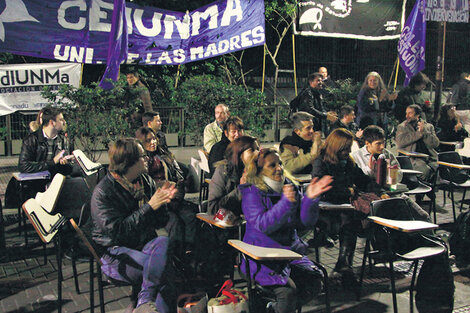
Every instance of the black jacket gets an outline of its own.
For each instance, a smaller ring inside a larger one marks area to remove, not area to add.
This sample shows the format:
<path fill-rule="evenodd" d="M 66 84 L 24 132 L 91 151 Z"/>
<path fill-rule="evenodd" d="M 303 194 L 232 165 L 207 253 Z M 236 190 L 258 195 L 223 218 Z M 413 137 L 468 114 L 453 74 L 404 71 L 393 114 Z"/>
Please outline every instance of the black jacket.
<path fill-rule="evenodd" d="M 211 149 L 208 160 L 211 176 L 214 172 L 216 167 L 215 163 L 224 159 L 225 151 L 227 147 L 230 143 L 230 140 L 223 133 L 221 140 L 215 144 L 214 145 Z"/>
<path fill-rule="evenodd" d="M 166 225 L 168 219 L 166 206 L 162 206 L 155 212 L 147 202 L 139 207 L 138 201 L 125 189 L 118 183 L 109 172 L 95 188 L 91 200 L 91 214 L 93 226 L 92 235 L 93 241 L 102 247 L 123 246 L 133 249 L 141 249 L 149 241 L 156 237 L 155 229 L 160 228 Z M 151 177 L 146 174 L 142 174 L 142 179 L 146 197 L 150 199 L 156 190 L 155 183 Z"/>
<path fill-rule="evenodd" d="M 299 106 L 298 111 L 302 111 L 307 112 L 313 115 L 314 117 L 313 121 L 314 125 L 314 130 L 317 131 L 321 130 L 322 121 L 327 118 L 327 113 L 323 106 L 322 100 L 322 96 L 319 89 L 315 89 L 310 87 L 308 87 L 301 92 L 301 100 Z"/>
<path fill-rule="evenodd" d="M 52 175 L 59 173 L 66 175 L 70 174 L 72 171 L 72 167 L 69 163 L 68 165 L 54 164 L 53 160 L 46 161 L 48 149 L 47 140 L 44 136 L 42 127 L 35 132 L 29 134 L 28 136 L 24 138 L 19 159 L 18 167 L 20 172 L 25 173 L 34 173 L 49 170 Z M 58 134 L 55 144 L 53 154 L 54 156 L 62 150 L 66 149 L 65 156 L 69 153 L 66 139 L 62 134 Z"/>
<path fill-rule="evenodd" d="M 470 81 L 466 79 L 461 79 L 454 85 L 453 85 L 451 93 L 451 103 L 455 105 L 457 110 L 468 110 L 470 109 L 470 105 L 466 100 L 467 95 L 470 91 Z"/>

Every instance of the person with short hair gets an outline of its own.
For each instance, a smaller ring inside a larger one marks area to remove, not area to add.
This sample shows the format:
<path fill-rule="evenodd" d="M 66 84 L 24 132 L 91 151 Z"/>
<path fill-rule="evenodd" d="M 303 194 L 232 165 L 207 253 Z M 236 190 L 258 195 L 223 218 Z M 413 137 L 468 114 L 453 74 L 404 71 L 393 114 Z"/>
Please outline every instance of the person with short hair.
<path fill-rule="evenodd" d="M 469 136 L 467 131 L 466 131 L 456 113 L 455 105 L 451 104 L 449 105 L 445 105 L 441 107 L 440 115 L 437 126 L 440 130 L 437 135 L 441 141 L 456 142 L 462 141 Z M 448 146 L 448 151 L 452 151 L 455 149 L 451 146 Z M 445 145 L 441 145 L 441 152 L 443 147 Z"/>
<path fill-rule="evenodd" d="M 155 134 L 159 142 L 159 144 L 163 149 L 168 150 L 168 145 L 167 145 L 165 133 L 161 130 L 163 124 L 160 115 L 160 113 L 155 111 L 151 111 L 147 112 L 144 112 L 142 116 L 142 123 L 143 127 L 147 127 L 151 129 Z"/>
<path fill-rule="evenodd" d="M 204 144 L 204 148 L 207 153 L 209 153 L 214 145 L 222 139 L 223 129 L 223 124 L 229 116 L 230 114 L 228 107 L 224 104 L 221 103 L 216 106 L 214 111 L 215 113 L 215 121 L 207 125 L 204 129 L 203 140 Z"/>
<path fill-rule="evenodd" d="M 128 83 L 129 87 L 138 88 L 140 88 L 139 94 L 140 100 L 141 98 L 143 108 L 142 108 L 144 112 L 149 112 L 153 110 L 152 105 L 152 103 L 149 90 L 147 86 L 142 82 L 139 72 L 135 69 L 132 69 L 126 73 L 126 79 Z"/>
<path fill-rule="evenodd" d="M 123 138 L 111 144 L 108 152 L 109 160 L 109 170 L 107 174 L 98 184 L 95 188 L 91 199 L 92 237 L 102 261 L 101 269 L 105 274 L 113 279 L 133 284 L 141 284 L 141 289 L 138 295 L 137 307 L 132 313 L 161 313 L 172 312 L 168 302 L 174 298 L 174 292 L 171 288 L 171 278 L 166 275 L 171 262 L 167 262 L 168 238 L 164 236 L 157 236 L 155 230 L 166 225 L 167 217 L 165 205 L 174 197 L 176 190 L 173 185 L 167 184 L 157 189 L 153 180 L 148 174 L 147 155 L 143 147 L 135 138 Z"/>
<path fill-rule="evenodd" d="M 68 176 L 72 171 L 72 167 L 69 163 L 69 150 L 67 139 L 62 133 L 66 124 L 62 111 L 58 108 L 50 106 L 42 108 L 42 127 L 41 127 L 24 138 L 19 158 L 18 168 L 21 173 L 32 173 L 44 171 L 49 171 L 53 177 L 57 172 Z"/>
<path fill-rule="evenodd" d="M 330 188 L 331 177 L 324 177 L 320 179 L 313 179 L 306 188 L 303 196 L 291 181 L 285 178 L 280 158 L 276 150 L 271 148 L 261 150 L 256 161 L 249 164 L 247 171 L 247 184 L 239 186 L 242 197 L 242 207 L 246 222 L 246 231 L 243 238 L 244 242 L 258 246 L 291 250 L 302 255 L 301 259 L 289 262 L 266 262 L 261 264 L 256 271 L 251 271 L 252 278 L 263 287 L 273 291 L 274 300 L 268 304 L 269 312 L 284 313 L 295 312 L 298 307 L 309 302 L 320 292 L 323 274 L 319 267 L 307 257 L 307 244 L 298 237 L 296 228 L 300 226 L 311 228 L 316 224 L 319 214 L 319 205 L 320 195 Z M 250 268 L 256 268 L 255 262 L 249 260 Z M 246 264 L 242 264 L 240 268 L 244 271 Z"/>
<path fill-rule="evenodd" d="M 397 98 L 395 101 L 396 105 L 393 111 L 395 116 L 399 123 L 403 122 L 406 118 L 406 109 L 409 105 L 414 104 L 418 104 L 422 109 L 426 113 L 422 116 L 424 120 L 430 121 L 433 115 L 433 109 L 429 100 L 424 97 L 423 91 L 429 83 L 429 79 L 423 72 L 419 72 L 411 78 L 408 86 L 399 91 Z"/>
<path fill-rule="evenodd" d="M 332 79 L 331 78 L 329 74 L 328 76 L 328 71 L 326 67 L 322 66 L 318 68 L 318 74 L 319 72 L 322 76 L 322 83 L 324 87 L 334 88 L 338 86 L 337 85 L 336 82 Z"/>
<path fill-rule="evenodd" d="M 362 138 L 363 134 L 363 130 L 358 128 L 355 122 L 355 115 L 354 108 L 349 105 L 343 105 L 339 111 L 338 120 L 330 126 L 330 132 L 338 128 L 344 128 L 352 132 L 355 136 L 355 140 L 362 146 L 363 141 Z"/>
<path fill-rule="evenodd" d="M 244 132 L 244 126 L 243 122 L 239 117 L 235 116 L 230 116 L 223 124 L 223 132 L 221 140 L 215 144 L 212 148 L 208 158 L 208 162 L 211 176 L 214 172 L 216 167 L 216 163 L 224 159 L 225 150 L 229 144 L 239 137 L 243 136 Z"/>
<path fill-rule="evenodd" d="M 297 112 L 292 115 L 291 119 L 294 130 L 291 135 L 285 137 L 280 144 L 280 155 L 284 165 L 284 168 L 292 174 L 305 174 L 311 172 L 313 160 L 317 157 L 320 149 L 321 141 L 321 131 L 314 131 L 313 116 L 306 112 Z"/>
<path fill-rule="evenodd" d="M 410 152 L 414 152 L 423 153 L 429 155 L 429 158 L 410 157 L 414 169 L 423 172 L 417 176 L 423 181 L 429 182 L 432 174 L 437 168 L 437 153 L 436 149 L 439 145 L 440 141 L 435 132 L 433 125 L 421 119 L 422 111 L 419 105 L 414 104 L 407 107 L 406 112 L 406 120 L 397 126 L 396 140 L 397 148 Z"/>
<path fill-rule="evenodd" d="M 301 97 L 299 106 L 298 111 L 308 112 L 313 115 L 313 122 L 315 131 L 325 131 L 327 125 L 325 124 L 327 120 L 331 122 L 336 122 L 337 118 L 336 112 L 332 111 L 326 111 L 323 105 L 322 99 L 322 95 L 320 91 L 322 87 L 322 79 L 323 77 L 320 73 L 316 72 L 309 75 L 308 80 L 308 86 L 302 90 L 299 96 Z"/>

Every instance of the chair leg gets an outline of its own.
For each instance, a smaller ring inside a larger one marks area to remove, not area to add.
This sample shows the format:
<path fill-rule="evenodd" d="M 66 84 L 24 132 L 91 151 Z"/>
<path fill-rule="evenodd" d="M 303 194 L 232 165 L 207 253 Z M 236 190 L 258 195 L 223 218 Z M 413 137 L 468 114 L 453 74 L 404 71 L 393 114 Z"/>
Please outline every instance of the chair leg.
<path fill-rule="evenodd" d="M 75 289 L 78 295 L 79 293 L 80 295 L 80 290 L 79 286 L 78 275 L 76 267 L 76 256 L 74 251 L 73 251 L 71 256 L 72 258 L 72 267 L 74 279 Z"/>
<path fill-rule="evenodd" d="M 47 250 L 46 243 L 43 242 L 42 244 L 43 246 L 43 255 L 44 265 L 48 264 L 47 263 Z"/>
<path fill-rule="evenodd" d="M 466 193 L 466 190 L 468 189 L 464 188 L 463 194 L 460 207 L 459 212 L 462 212 L 464 201 Z"/>
<path fill-rule="evenodd" d="M 455 208 L 454 195 L 453 188 L 449 191 L 451 192 L 451 196 L 452 206 L 453 213 L 454 223 L 456 220 L 456 215 Z"/>
<path fill-rule="evenodd" d="M 316 246 L 315 249 L 315 259 L 317 263 L 320 263 L 320 247 Z M 314 227 L 314 238 L 316 238 L 318 236 L 319 232 L 317 228 L 318 227 Z"/>
<path fill-rule="evenodd" d="M 90 307 L 90 313 L 94 313 L 94 260 L 92 256 L 91 256 L 89 260 L 89 287 Z"/>
<path fill-rule="evenodd" d="M 360 289 L 359 294 L 359 298 L 362 290 L 362 286 L 365 270 L 367 259 L 369 253 L 370 247 L 370 240 L 368 237 L 366 240 L 366 244 L 365 244 L 363 257 L 360 275 L 359 286 Z"/>
<path fill-rule="evenodd" d="M 414 311 L 414 301 L 413 299 L 414 285 L 419 261 L 414 261 L 413 264 L 414 268 L 413 269 L 413 273 L 410 286 L 410 312 L 413 313 Z"/>
<path fill-rule="evenodd" d="M 59 232 L 56 237 L 56 242 L 55 240 L 56 248 L 56 255 L 58 271 L 58 275 L 57 282 L 58 280 L 57 291 L 58 292 L 57 305 L 58 313 L 62 313 L 62 283 L 63 279 L 62 266 L 62 256 L 61 241 L 60 232 Z"/>
<path fill-rule="evenodd" d="M 395 281 L 393 264 L 393 260 L 390 260 L 389 263 L 390 268 L 389 269 L 391 281 L 392 296 L 394 313 L 398 313 L 397 303 L 396 292 Z"/>
<path fill-rule="evenodd" d="M 96 263 L 97 269 L 98 291 L 99 290 L 100 309 L 100 311 L 101 313 L 105 313 L 104 292 L 103 294 L 103 291 L 102 274 L 100 265 L 97 261 Z"/>

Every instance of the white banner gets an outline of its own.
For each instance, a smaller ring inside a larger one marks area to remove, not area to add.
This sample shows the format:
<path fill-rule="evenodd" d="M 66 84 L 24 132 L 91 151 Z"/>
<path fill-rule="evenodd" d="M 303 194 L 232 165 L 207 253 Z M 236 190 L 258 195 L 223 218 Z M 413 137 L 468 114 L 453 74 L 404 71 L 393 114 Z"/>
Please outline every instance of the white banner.
<path fill-rule="evenodd" d="M 6 115 L 14 112 L 18 110 L 39 110 L 48 104 L 47 100 L 41 96 L 41 92 L 45 86 L 50 86 L 53 90 L 57 90 L 61 84 L 68 84 L 78 88 L 80 83 L 81 71 L 81 64 L 75 63 L 35 63 L 33 64 L 9 64 L 0 66 L 0 115 Z"/>

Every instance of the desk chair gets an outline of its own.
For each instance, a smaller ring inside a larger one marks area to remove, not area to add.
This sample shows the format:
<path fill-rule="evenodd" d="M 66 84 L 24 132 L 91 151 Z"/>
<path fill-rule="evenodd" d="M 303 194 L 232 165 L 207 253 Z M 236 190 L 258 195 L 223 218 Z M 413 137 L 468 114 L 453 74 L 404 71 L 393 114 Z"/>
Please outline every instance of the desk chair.
<path fill-rule="evenodd" d="M 460 211 L 462 211 L 467 188 L 470 188 L 470 177 L 468 174 L 468 170 L 470 170 L 470 165 L 464 165 L 459 154 L 453 151 L 448 152 L 443 152 L 438 154 L 438 172 L 441 179 L 439 185 L 441 189 L 449 191 L 451 195 L 453 213 L 454 223 L 456 219 L 454 196 L 454 189 L 463 189 L 463 194 L 460 207 Z"/>
<path fill-rule="evenodd" d="M 95 276 L 94 271 L 94 264 L 96 261 L 96 276 L 98 284 L 98 288 L 100 305 L 100 312 L 103 313 L 105 312 L 105 307 L 103 285 L 102 275 L 101 268 L 102 264 L 101 260 L 93 246 L 92 241 L 87 238 L 87 236 L 77 224 L 73 218 L 70 218 L 70 223 L 77 233 L 82 242 L 88 250 L 89 254 L 89 288 L 90 308 L 90 312 L 94 313 L 94 280 Z M 140 286 L 130 284 L 126 282 L 118 281 L 107 277 L 107 281 L 117 286 L 132 286 L 132 290 L 131 297 L 133 306 L 135 307 L 137 303 L 137 297 L 140 290 Z"/>
<path fill-rule="evenodd" d="M 418 221 L 412 220 L 412 216 L 409 208 L 405 200 L 401 198 L 390 198 L 390 199 L 374 201 L 371 205 L 371 216 L 368 217 L 372 222 L 370 226 L 366 242 L 360 276 L 360 285 L 362 286 L 366 263 L 368 257 L 370 262 L 372 258 L 381 262 L 389 264 L 389 271 L 391 282 L 392 294 L 394 313 L 398 313 L 393 262 L 397 260 L 411 261 L 413 272 L 410 287 L 410 312 L 413 312 L 413 291 L 417 270 L 418 261 L 447 252 L 445 245 L 438 241 L 422 234 L 424 232 L 428 232 L 439 227 L 438 225 L 422 221 Z M 374 251 L 370 251 L 370 245 L 374 246 Z"/>
<path fill-rule="evenodd" d="M 246 274 L 244 276 L 247 281 L 249 298 L 250 299 L 249 304 L 250 312 L 256 312 L 254 307 L 256 296 L 255 288 L 261 289 L 261 286 L 252 281 L 250 272 L 249 259 L 255 261 L 259 270 L 260 262 L 274 261 L 277 262 L 288 262 L 302 258 L 302 255 L 290 250 L 284 249 L 260 247 L 246 243 L 240 240 L 229 240 L 228 243 L 242 254 L 245 261 L 245 268 Z M 325 293 L 326 312 L 331 312 L 328 289 L 328 275 L 326 270 L 322 265 L 315 263 L 324 274 L 323 281 Z M 301 308 L 300 306 L 296 312 L 301 313 Z"/>
<path fill-rule="evenodd" d="M 56 174 L 53 179 L 48 189 L 43 193 L 37 193 L 36 197 L 28 200 L 22 205 L 25 214 L 30 221 L 38 235 L 44 244 L 49 243 L 53 240 L 55 241 L 56 253 L 58 272 L 58 279 L 57 283 L 58 297 L 57 304 L 59 313 L 62 311 L 62 283 L 63 279 L 62 270 L 62 248 L 60 230 L 66 220 L 61 213 L 55 213 L 54 210 L 66 176 L 60 174 Z M 46 253 L 43 260 L 47 263 Z"/>
<path fill-rule="evenodd" d="M 201 169 L 200 176 L 200 186 L 199 199 L 199 203 L 202 203 L 202 201 L 207 200 L 208 196 L 208 191 L 209 187 L 210 179 L 205 177 L 206 175 L 210 173 L 209 165 L 208 161 L 208 157 L 206 154 L 206 152 L 199 148 L 198 152 L 201 159 L 201 161 L 199 164 Z"/>
<path fill-rule="evenodd" d="M 470 137 L 466 138 L 465 138 L 463 142 L 463 147 L 456 147 L 455 151 L 459 153 L 459 155 L 463 157 L 470 158 Z"/>

